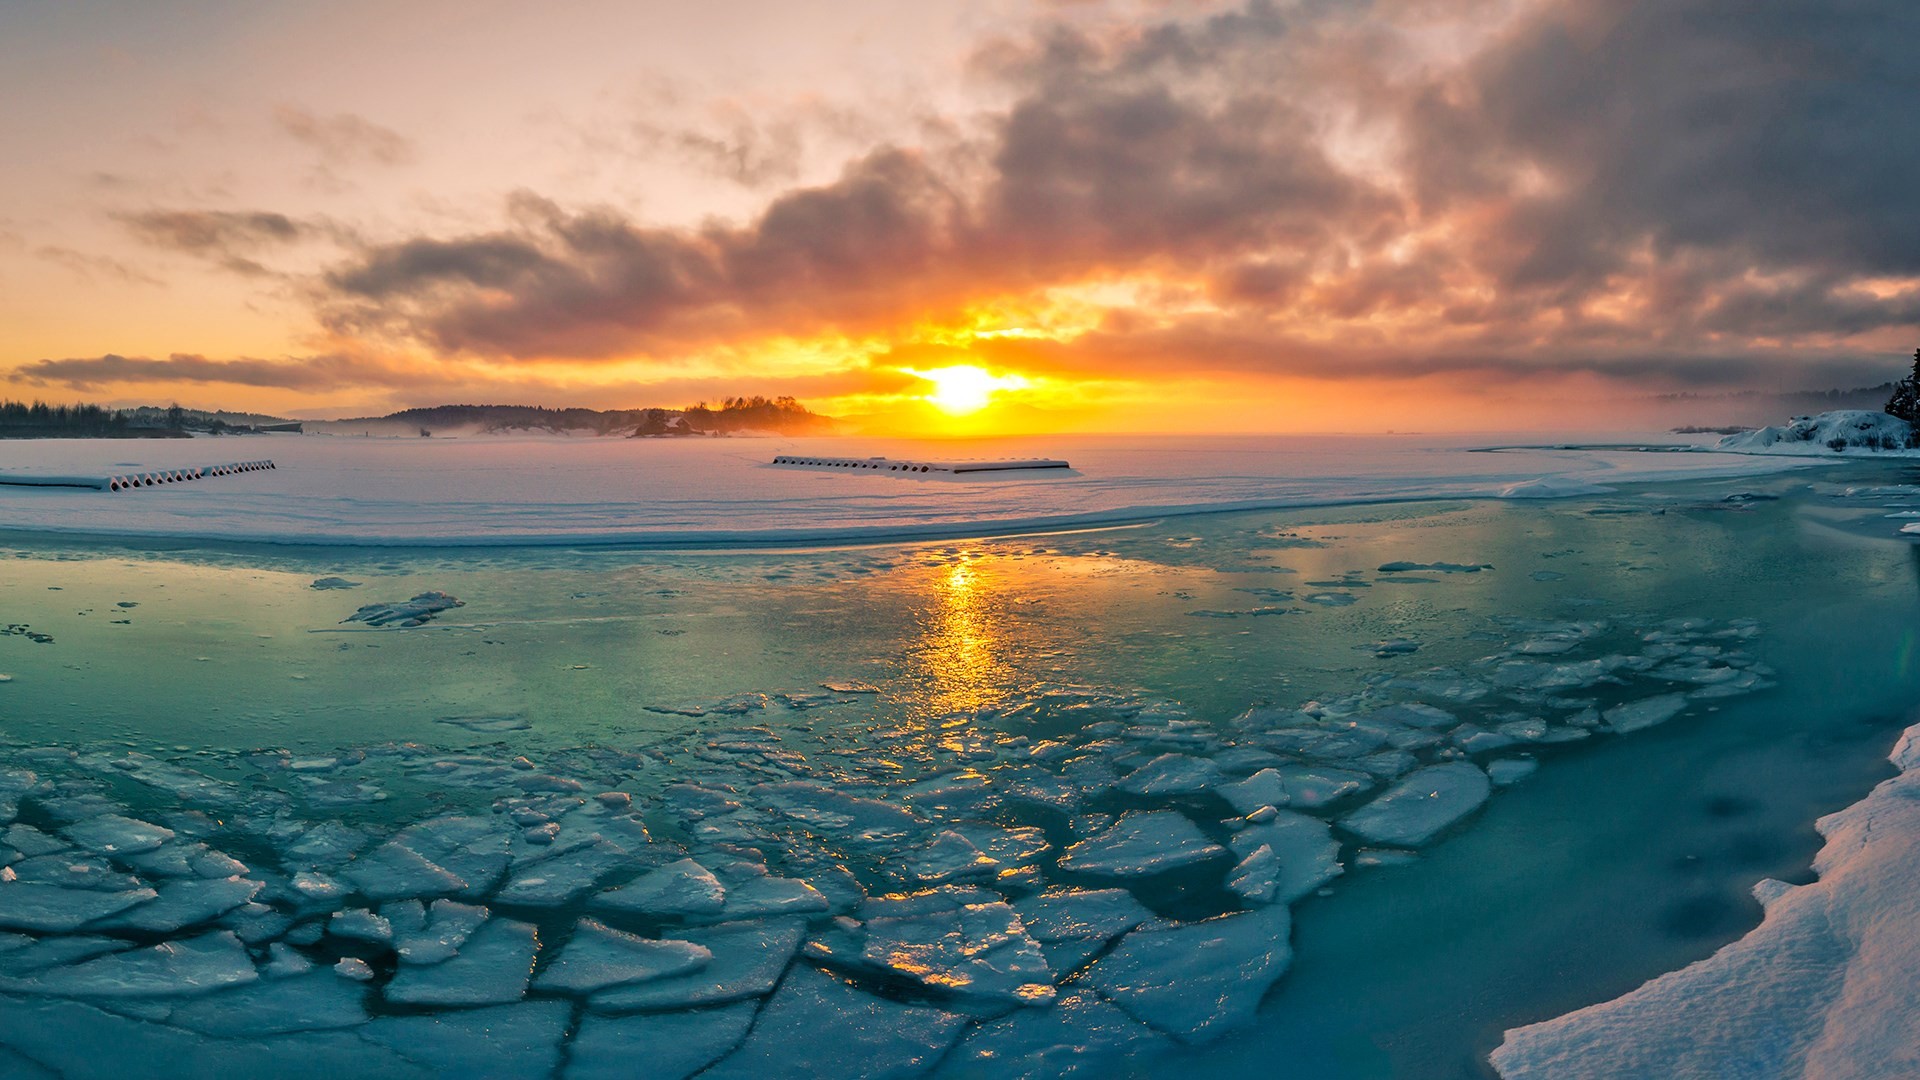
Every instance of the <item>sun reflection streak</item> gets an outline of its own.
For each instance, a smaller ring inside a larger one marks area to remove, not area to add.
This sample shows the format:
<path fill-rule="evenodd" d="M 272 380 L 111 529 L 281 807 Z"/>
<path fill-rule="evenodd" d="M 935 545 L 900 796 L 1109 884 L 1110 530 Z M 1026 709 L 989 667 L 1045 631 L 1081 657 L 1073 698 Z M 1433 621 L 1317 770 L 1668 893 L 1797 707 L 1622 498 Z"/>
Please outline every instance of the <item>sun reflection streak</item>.
<path fill-rule="evenodd" d="M 969 557 L 952 563 L 934 582 L 933 600 L 918 653 L 924 672 L 931 683 L 929 705 L 936 714 L 966 713 L 992 703 L 1005 683 L 1006 670 L 1004 620 L 998 610 L 992 572 Z"/>

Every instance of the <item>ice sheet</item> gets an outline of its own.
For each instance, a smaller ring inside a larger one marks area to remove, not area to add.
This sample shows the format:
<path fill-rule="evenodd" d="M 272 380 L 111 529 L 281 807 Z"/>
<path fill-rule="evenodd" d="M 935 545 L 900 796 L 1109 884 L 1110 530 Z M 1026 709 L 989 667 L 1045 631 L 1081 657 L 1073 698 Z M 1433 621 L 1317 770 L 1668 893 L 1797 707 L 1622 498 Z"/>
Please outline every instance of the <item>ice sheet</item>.
<path fill-rule="evenodd" d="M 1765 473 L 1808 463 L 1785 457 L 1540 448 L 1467 453 L 1503 441 L 1492 437 L 1074 437 L 967 443 L 963 457 L 1061 455 L 1076 465 L 1070 475 L 993 474 L 988 478 L 905 479 L 846 471 L 794 471 L 769 464 L 777 453 L 955 457 L 954 445 L 889 440 L 733 439 L 674 441 L 589 438 L 358 439 L 333 436 L 263 436 L 247 441 L 248 455 L 275 458 L 278 469 L 225 477 L 217 484 L 170 485 L 124 493 L 0 486 L 0 517 L 11 529 L 55 533 L 298 543 L 464 545 L 615 543 L 683 546 L 923 538 L 1143 520 L 1179 511 L 1269 508 L 1429 498 L 1591 494 L 1604 482 Z M 201 441 L 35 440 L 5 445 L 6 472 L 67 474 L 185 466 L 219 450 Z"/>

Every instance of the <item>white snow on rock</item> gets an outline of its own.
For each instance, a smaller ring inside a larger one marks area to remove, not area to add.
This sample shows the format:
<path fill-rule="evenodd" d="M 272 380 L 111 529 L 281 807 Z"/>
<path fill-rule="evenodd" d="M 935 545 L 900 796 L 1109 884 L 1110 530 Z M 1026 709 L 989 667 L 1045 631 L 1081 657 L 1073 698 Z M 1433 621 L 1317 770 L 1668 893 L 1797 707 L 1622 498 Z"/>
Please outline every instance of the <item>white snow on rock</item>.
<path fill-rule="evenodd" d="M 116 998 L 175 997 L 206 993 L 259 978 L 243 943 L 232 932 L 220 931 L 194 938 L 168 942 L 152 947 L 109 954 L 69 966 L 46 971 L 26 982 L 33 992 L 62 997 Z"/>
<path fill-rule="evenodd" d="M 1284 974 L 1291 960 L 1289 915 L 1286 906 L 1275 906 L 1172 927 L 1148 927 L 1131 932 L 1106 956 L 1095 962 L 1087 976 L 1087 983 L 1139 1021 L 1188 1043 L 1206 1042 L 1251 1021 L 1261 998 Z"/>
<path fill-rule="evenodd" d="M 384 991 L 387 1000 L 407 1005 L 460 1006 L 503 1004 L 517 1001 L 525 994 L 539 943 L 534 925 L 506 919 L 493 919 L 472 934 L 456 956 L 441 963 L 423 966 L 402 965 Z"/>
<path fill-rule="evenodd" d="M 684 859 L 652 870 L 625 886 L 602 893 L 594 898 L 593 905 L 606 910 L 660 917 L 680 917 L 714 915 L 723 910 L 727 900 L 726 889 L 708 869 L 692 859 Z"/>
<path fill-rule="evenodd" d="M 740 1002 L 719 1007 L 685 1012 L 618 1016 L 586 1015 L 570 1045 L 563 1080 L 686 1080 L 738 1046 L 745 1036 L 759 1007 L 756 1002 Z"/>
<path fill-rule="evenodd" d="M 1478 767 L 1462 760 L 1430 766 L 1414 771 L 1376 799 L 1340 820 L 1343 827 L 1369 842 L 1411 847 L 1420 845 L 1479 807 L 1488 797 L 1492 788 L 1486 774 Z"/>
<path fill-rule="evenodd" d="M 43 933 L 70 933 L 89 923 L 153 900 L 159 894 L 147 888 L 109 892 L 69 888 L 50 884 L 14 881 L 0 883 L 0 929 L 24 930 Z"/>
<path fill-rule="evenodd" d="M 1672 719 L 1688 706 L 1688 695 L 1675 693 L 1642 699 L 1605 710 L 1602 715 L 1607 724 L 1617 732 L 1626 733 L 1640 730 L 1660 724 Z"/>
<path fill-rule="evenodd" d="M 826 1076 L 907 1078 L 929 1073 L 961 1035 L 967 1018 L 936 1009 L 893 1002 L 854 989 L 807 966 L 797 966 L 766 1005 L 740 1048 L 700 1075 L 705 1080 L 812 1080 Z"/>
<path fill-rule="evenodd" d="M 1761 926 L 1706 959 L 1659 977 L 1622 997 L 1510 1032 L 1490 1060 L 1508 1080 L 1578 1076 L 1595 1080 L 1635 1077 L 1906 1077 L 1920 1074 L 1920 933 L 1920 777 L 1920 727 L 1909 728 L 1891 756 L 1904 772 L 1878 786 L 1865 800 L 1818 821 L 1826 843 L 1813 864 L 1819 879 L 1802 887 L 1764 880 L 1754 890 L 1766 910 Z"/>
<path fill-rule="evenodd" d="M 532 983 L 536 989 L 583 994 L 613 986 L 636 983 L 694 972 L 709 965 L 713 955 L 706 947 L 684 941 L 647 939 L 612 929 L 593 919 L 579 919 L 568 942 Z"/>
<path fill-rule="evenodd" d="M 1069 846 L 1059 862 L 1065 870 L 1114 877 L 1144 877 L 1202 863 L 1226 853 L 1209 839 L 1191 820 L 1174 811 L 1129 811 L 1102 833 Z"/>
<path fill-rule="evenodd" d="M 1728 453 L 1826 457 L 1841 454 L 1892 452 L 1913 453 L 1908 448 L 1914 430 L 1909 423 L 1882 412 L 1858 410 L 1837 410 L 1816 415 L 1792 418 L 1788 424 L 1734 434 L 1721 439 L 1715 449 Z"/>
<path fill-rule="evenodd" d="M 807 927 L 803 918 L 761 920 L 686 931 L 679 937 L 709 950 L 712 958 L 705 968 L 691 973 L 602 991 L 589 998 L 589 1008 L 597 1012 L 620 1012 L 665 1010 L 731 1002 L 767 994 L 779 980 L 798 948 Z"/>

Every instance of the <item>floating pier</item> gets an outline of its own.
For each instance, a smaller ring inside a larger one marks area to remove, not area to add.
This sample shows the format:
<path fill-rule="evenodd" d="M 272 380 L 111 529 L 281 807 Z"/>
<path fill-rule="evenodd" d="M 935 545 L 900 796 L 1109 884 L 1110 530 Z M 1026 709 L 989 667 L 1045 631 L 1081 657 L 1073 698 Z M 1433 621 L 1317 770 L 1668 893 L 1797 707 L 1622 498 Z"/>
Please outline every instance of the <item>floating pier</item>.
<path fill-rule="evenodd" d="M 100 477 L 0 473 L 0 486 L 74 488 L 118 492 L 242 473 L 277 469 L 276 465 L 271 459 L 204 466 L 134 472 Z"/>
<path fill-rule="evenodd" d="M 1018 459 L 959 461 L 952 462 L 889 459 L 884 457 L 856 458 L 779 455 L 773 459 L 772 465 L 789 467 L 860 470 L 898 474 L 907 473 L 925 474 L 932 473 L 952 475 L 979 473 L 1042 470 L 1066 470 L 1072 468 L 1067 461 L 1056 459 Z"/>

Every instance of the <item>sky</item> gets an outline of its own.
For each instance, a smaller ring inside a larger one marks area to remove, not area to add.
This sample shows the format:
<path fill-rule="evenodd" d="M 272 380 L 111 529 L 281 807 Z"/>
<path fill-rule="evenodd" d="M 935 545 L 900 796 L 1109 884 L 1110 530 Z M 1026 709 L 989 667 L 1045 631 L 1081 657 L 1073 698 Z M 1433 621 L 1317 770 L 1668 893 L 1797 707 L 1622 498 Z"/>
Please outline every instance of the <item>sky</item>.
<path fill-rule="evenodd" d="M 1920 139 L 1913 138 L 1920 8 L 1909 0 L 981 0 L 411 2 L 0 0 L 0 396 L 343 416 L 457 401 L 632 408 L 752 394 L 785 395 L 876 429 L 947 433 L 1152 430 L 1253 431 L 1508 429 L 1629 422 L 1659 399 L 1871 385 L 1902 374 L 1920 331 Z"/>

